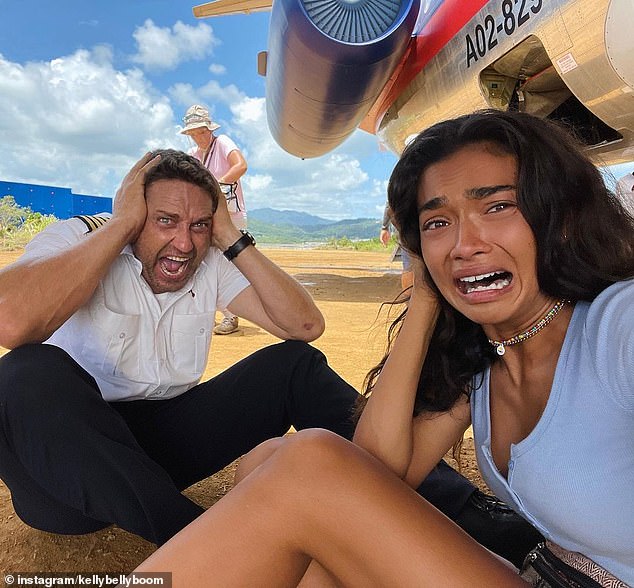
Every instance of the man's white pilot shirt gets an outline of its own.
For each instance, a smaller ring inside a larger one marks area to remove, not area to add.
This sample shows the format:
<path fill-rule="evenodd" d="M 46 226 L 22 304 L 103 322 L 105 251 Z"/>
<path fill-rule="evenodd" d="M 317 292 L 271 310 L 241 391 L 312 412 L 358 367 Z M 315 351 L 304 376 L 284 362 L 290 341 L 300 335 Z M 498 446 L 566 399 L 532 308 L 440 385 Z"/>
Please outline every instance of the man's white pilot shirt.
<path fill-rule="evenodd" d="M 109 401 L 171 398 L 183 393 L 198 383 L 207 364 L 216 308 L 225 308 L 249 283 L 234 265 L 226 260 L 218 248 L 212 247 L 191 280 L 179 291 L 155 295 L 141 275 L 142 267 L 128 244 L 115 260 L 88 302 L 73 315 L 45 342 L 62 348 L 95 379 L 104 398 Z M 28 244 L 23 257 L 35 258 L 62 250 L 84 238 L 87 232 L 85 223 L 77 217 L 48 226 Z"/>

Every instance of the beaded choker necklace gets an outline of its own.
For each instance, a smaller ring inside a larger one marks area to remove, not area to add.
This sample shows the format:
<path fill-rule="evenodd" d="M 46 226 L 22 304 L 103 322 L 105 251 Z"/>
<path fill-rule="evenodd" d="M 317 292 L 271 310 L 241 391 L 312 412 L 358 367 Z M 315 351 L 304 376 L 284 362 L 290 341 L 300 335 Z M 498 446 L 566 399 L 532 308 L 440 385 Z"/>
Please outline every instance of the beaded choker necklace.
<path fill-rule="evenodd" d="M 514 345 L 519 343 L 534 336 L 552 321 L 553 319 L 565 305 L 568 301 L 563 299 L 556 302 L 554 306 L 537 322 L 527 330 L 506 340 L 500 341 L 488 339 L 488 342 L 495 347 L 497 354 L 501 356 L 505 354 L 505 347 Z"/>

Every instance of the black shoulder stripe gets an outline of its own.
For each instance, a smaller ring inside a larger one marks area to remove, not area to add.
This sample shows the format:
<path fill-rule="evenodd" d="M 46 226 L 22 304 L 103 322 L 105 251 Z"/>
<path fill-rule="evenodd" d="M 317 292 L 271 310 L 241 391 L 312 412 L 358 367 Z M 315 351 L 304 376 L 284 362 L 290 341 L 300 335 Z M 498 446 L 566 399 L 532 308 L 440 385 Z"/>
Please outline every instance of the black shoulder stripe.
<path fill-rule="evenodd" d="M 95 215 L 77 215 L 72 218 L 78 218 L 87 226 L 88 230 L 87 232 L 91 232 L 97 229 L 105 224 L 109 219 L 106 217 Z"/>

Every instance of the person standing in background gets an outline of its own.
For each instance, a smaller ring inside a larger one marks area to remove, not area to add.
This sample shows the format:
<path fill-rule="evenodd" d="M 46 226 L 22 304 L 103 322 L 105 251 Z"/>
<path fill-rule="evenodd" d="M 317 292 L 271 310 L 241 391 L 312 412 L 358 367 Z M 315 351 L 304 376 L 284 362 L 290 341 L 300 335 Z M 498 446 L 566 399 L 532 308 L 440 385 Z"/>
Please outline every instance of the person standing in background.
<path fill-rule="evenodd" d="M 236 228 L 246 231 L 247 225 L 247 215 L 241 183 L 241 177 L 247 172 L 247 163 L 243 155 L 233 140 L 224 134 L 214 135 L 214 131 L 221 126 L 211 120 L 208 109 L 200 105 L 193 105 L 187 110 L 183 119 L 184 127 L 180 133 L 191 137 L 196 145 L 188 152 L 204 164 L 219 182 L 227 200 L 227 205 L 231 219 Z M 214 329 L 214 334 L 223 335 L 232 333 L 238 330 L 238 317 L 234 315 L 227 309 L 222 309 L 224 319 Z"/>
<path fill-rule="evenodd" d="M 402 262 L 401 285 L 404 291 L 413 285 L 413 272 L 411 266 L 411 261 L 408 252 L 403 249 L 397 235 L 397 241 L 399 241 L 394 257 L 399 254 Z M 381 229 L 379 238 L 384 247 L 388 245 L 391 235 L 390 227 L 394 227 L 394 230 L 397 231 L 396 227 L 392 224 L 391 211 L 388 203 L 386 203 L 383 215 Z"/>

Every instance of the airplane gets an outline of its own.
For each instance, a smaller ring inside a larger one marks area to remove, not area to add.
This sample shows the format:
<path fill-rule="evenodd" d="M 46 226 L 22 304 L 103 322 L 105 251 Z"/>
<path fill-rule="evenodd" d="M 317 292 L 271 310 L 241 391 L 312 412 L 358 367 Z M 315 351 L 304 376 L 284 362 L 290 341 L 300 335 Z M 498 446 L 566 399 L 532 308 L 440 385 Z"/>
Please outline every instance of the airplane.
<path fill-rule="evenodd" d="M 258 54 L 258 72 L 266 77 L 266 116 L 273 137 L 285 151 L 302 158 L 319 157 L 340 145 L 357 127 L 374 134 L 398 156 L 414 135 L 436 122 L 481 108 L 514 109 L 561 121 L 571 126 L 597 165 L 613 165 L 634 160 L 634 34 L 630 28 L 634 20 L 634 0 L 274 0 L 217 0 L 192 8 L 198 18 L 271 10 L 267 51 Z"/>

